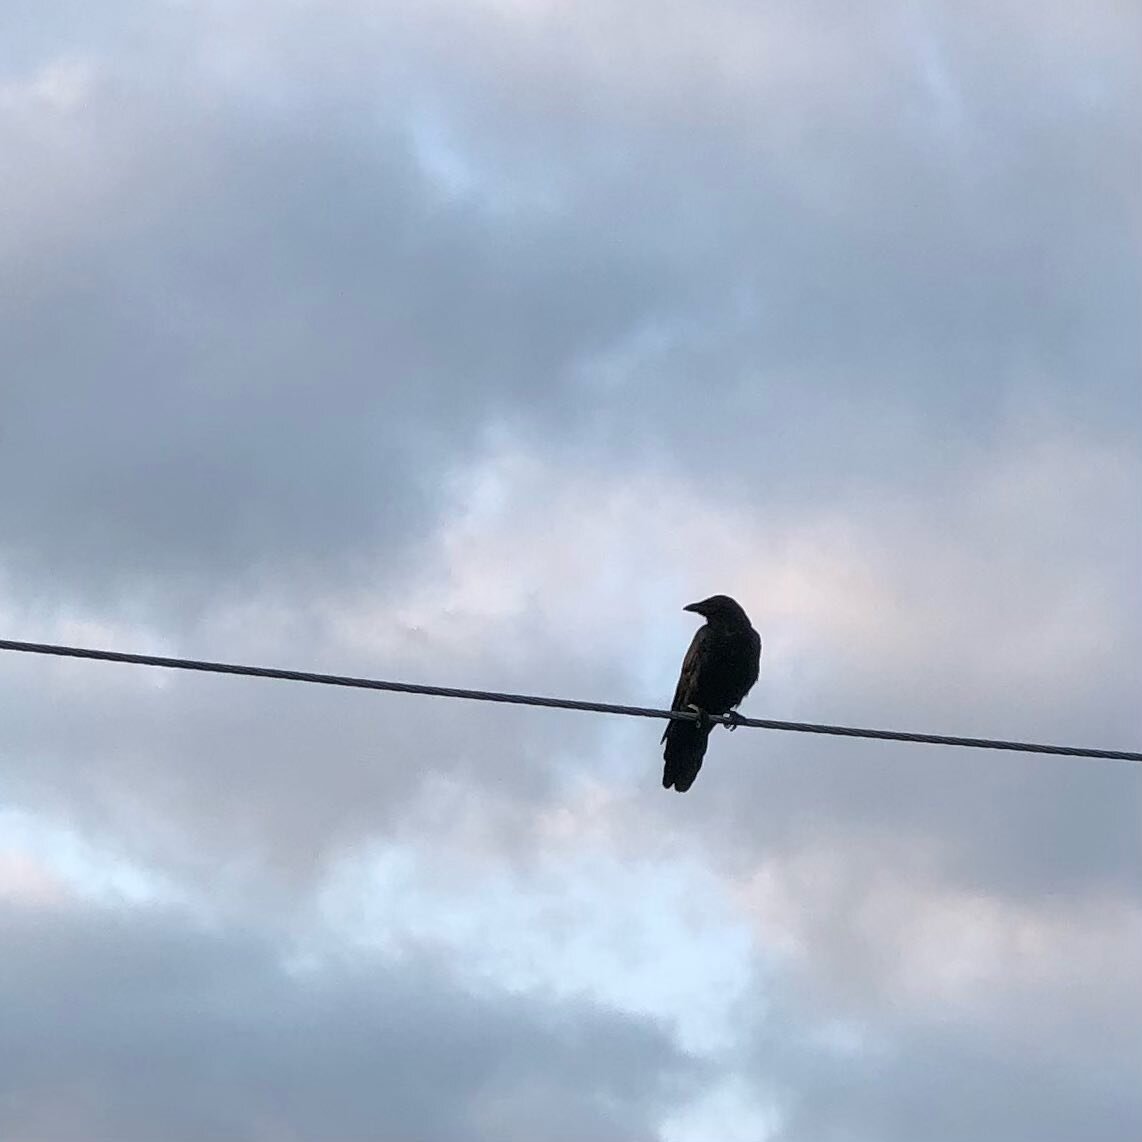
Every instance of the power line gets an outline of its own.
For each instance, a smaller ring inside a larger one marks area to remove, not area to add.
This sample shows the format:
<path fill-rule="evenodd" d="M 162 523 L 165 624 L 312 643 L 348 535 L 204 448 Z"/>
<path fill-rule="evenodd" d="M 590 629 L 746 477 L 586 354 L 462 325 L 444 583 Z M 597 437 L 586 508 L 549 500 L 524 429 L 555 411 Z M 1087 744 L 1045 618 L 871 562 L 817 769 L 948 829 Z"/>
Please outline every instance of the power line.
<path fill-rule="evenodd" d="M 540 696 L 447 687 L 282 669 L 0 639 L 0 649 L 32 654 L 123 663 L 173 669 L 313 683 L 323 685 L 530 706 L 669 720 L 696 720 L 698 715 L 690 710 L 671 710 Z M 712 722 L 781 731 L 858 738 L 1142 763 L 1142 752 L 1114 750 L 886 730 L 710 714 Z"/>

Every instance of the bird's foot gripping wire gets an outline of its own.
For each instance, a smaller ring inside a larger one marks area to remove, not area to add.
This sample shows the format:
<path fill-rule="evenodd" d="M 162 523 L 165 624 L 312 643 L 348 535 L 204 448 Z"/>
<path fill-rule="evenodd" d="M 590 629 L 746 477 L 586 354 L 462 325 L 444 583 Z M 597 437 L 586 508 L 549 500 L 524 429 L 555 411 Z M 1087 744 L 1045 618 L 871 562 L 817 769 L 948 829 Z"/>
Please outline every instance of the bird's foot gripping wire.
<path fill-rule="evenodd" d="M 696 724 L 700 729 L 709 731 L 710 727 L 710 717 L 708 713 L 696 705 L 691 703 L 685 707 L 692 711 L 697 715 Z"/>
<path fill-rule="evenodd" d="M 741 725 L 745 724 L 745 719 L 737 711 L 731 710 L 725 713 L 726 722 L 724 723 L 727 730 L 732 732 Z"/>

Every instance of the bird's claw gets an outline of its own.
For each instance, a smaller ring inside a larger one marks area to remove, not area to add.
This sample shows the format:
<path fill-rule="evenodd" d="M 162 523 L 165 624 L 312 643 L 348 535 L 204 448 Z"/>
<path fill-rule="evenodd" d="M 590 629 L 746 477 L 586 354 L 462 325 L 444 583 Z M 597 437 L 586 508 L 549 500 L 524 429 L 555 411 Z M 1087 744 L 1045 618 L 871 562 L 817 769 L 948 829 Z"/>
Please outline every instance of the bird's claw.
<path fill-rule="evenodd" d="M 696 725 L 702 729 L 708 729 L 710 725 L 710 717 L 708 713 L 696 705 L 691 703 L 686 708 L 692 711 L 697 715 L 696 720 Z"/>
<path fill-rule="evenodd" d="M 726 729 L 731 732 L 740 726 L 744 724 L 745 719 L 737 711 L 731 710 L 726 712 L 725 716 L 726 720 L 724 724 Z"/>

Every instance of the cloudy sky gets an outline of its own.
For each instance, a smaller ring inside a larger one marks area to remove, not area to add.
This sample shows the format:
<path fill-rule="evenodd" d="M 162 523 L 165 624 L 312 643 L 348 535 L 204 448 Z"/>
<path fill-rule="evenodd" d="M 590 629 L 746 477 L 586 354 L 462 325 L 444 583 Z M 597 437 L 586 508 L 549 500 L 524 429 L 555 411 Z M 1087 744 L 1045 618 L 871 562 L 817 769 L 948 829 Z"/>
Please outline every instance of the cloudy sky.
<path fill-rule="evenodd" d="M 756 715 L 1140 749 L 1142 668 L 1142 13 L 1135 2 L 650 0 L 8 0 L 0 25 L 0 636 L 635 703 L 665 704 L 694 624 L 681 605 L 717 591 L 740 598 L 766 641 L 762 678 L 744 709 Z M 1122 765 L 720 730 L 691 793 L 664 793 L 656 723 L 3 655 L 0 670 L 0 1136 L 12 1142 L 917 1142 L 1119 1142 L 1142 1134 L 1142 771 Z"/>

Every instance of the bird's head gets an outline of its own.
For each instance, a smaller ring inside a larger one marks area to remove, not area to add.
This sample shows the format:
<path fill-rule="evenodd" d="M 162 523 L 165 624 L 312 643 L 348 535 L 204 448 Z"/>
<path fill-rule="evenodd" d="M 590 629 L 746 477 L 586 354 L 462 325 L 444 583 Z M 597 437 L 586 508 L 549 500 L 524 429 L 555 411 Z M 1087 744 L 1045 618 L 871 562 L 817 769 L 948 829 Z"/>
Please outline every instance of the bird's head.
<path fill-rule="evenodd" d="M 749 626 L 749 619 L 741 606 L 731 597 L 724 595 L 715 595 L 706 599 L 684 606 L 684 610 L 702 615 L 709 621 L 717 625 L 738 626 Z"/>

